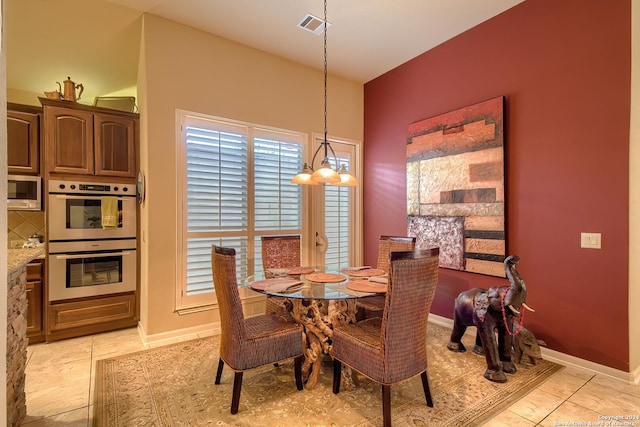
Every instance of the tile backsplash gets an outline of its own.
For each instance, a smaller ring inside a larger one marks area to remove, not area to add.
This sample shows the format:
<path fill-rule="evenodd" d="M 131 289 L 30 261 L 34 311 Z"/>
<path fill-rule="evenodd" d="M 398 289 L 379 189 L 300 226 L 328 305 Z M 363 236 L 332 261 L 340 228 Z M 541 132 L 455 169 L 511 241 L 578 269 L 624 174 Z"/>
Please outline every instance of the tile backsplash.
<path fill-rule="evenodd" d="M 24 242 L 31 236 L 35 234 L 42 235 L 46 241 L 45 230 L 45 213 L 42 211 L 8 211 L 7 220 L 8 232 L 7 243 L 9 248 L 21 248 Z"/>

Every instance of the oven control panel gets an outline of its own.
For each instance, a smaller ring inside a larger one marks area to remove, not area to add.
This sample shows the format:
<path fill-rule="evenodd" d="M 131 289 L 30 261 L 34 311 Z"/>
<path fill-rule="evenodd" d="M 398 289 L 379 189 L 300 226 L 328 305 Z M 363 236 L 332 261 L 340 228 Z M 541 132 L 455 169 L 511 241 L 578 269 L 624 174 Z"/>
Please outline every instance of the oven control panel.
<path fill-rule="evenodd" d="M 107 183 L 85 182 L 62 180 L 50 180 L 48 186 L 48 192 L 51 194 L 89 194 L 112 195 L 127 196 L 136 197 L 136 184 L 116 183 Z"/>

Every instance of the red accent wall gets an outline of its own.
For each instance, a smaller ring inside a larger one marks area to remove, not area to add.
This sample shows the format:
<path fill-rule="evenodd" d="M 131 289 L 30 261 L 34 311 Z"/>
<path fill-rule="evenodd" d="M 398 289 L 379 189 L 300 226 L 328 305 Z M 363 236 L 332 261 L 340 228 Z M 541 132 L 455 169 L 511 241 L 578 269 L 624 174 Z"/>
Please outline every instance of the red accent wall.
<path fill-rule="evenodd" d="M 365 84 L 364 96 L 364 210 L 365 264 L 375 263 L 379 234 L 406 234 L 405 155 L 407 127 L 414 122 L 498 96 L 505 95 L 505 117 L 507 253 L 521 256 L 518 268 L 528 287 L 528 304 L 538 311 L 526 314 L 524 325 L 553 350 L 629 372 L 628 287 L 628 205 L 631 54 L 631 1 L 528 0 Z M 506 279 L 442 269 L 432 313 L 452 318 L 453 302 L 458 293 L 469 288 L 509 284 Z M 580 248 L 580 232 L 602 232 L 602 250 Z"/>

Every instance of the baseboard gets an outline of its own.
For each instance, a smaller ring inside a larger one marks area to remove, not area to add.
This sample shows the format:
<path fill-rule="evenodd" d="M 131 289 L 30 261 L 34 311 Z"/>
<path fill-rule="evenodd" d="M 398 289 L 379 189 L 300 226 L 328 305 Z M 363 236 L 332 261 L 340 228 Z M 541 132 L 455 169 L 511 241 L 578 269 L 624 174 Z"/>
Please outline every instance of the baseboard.
<path fill-rule="evenodd" d="M 632 383 L 636 385 L 640 385 L 640 366 L 639 366 L 630 373 L 631 380 L 632 378 Z"/>
<path fill-rule="evenodd" d="M 143 344 L 147 345 L 150 347 L 156 347 L 179 342 L 220 334 L 220 323 L 218 322 L 170 331 L 151 335 L 147 334 L 142 324 L 139 321 L 138 326 L 138 331 L 142 340 Z"/>
<path fill-rule="evenodd" d="M 640 384 L 640 366 L 632 372 L 627 372 L 612 368 L 573 356 L 543 347 L 541 351 L 543 359 L 565 366 L 569 366 L 586 370 L 596 374 L 602 375 L 628 383 L 633 384 Z M 429 315 L 428 321 L 449 328 L 453 328 L 453 320 L 448 318 L 432 314 Z M 465 334 L 475 338 L 475 327 L 469 327 Z"/>

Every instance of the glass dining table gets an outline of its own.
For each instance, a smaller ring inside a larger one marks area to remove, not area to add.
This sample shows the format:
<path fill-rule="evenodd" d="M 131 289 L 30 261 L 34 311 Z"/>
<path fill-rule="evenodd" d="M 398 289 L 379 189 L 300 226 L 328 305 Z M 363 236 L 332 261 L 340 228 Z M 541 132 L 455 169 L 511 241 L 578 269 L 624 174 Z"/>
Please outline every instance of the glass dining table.
<path fill-rule="evenodd" d="M 359 267 L 345 268 L 339 272 L 325 271 L 321 268 L 304 267 L 295 269 L 273 269 L 247 278 L 242 285 L 262 294 L 284 298 L 284 303 L 292 318 L 303 327 L 303 349 L 305 356 L 302 373 L 306 388 L 311 388 L 317 383 L 325 355 L 331 356 L 331 343 L 334 327 L 356 322 L 356 300 L 382 294 L 386 289 L 384 282 L 384 271 L 370 268 Z M 351 369 L 343 365 L 342 380 L 345 388 L 351 389 L 355 387 L 351 373 Z"/>

